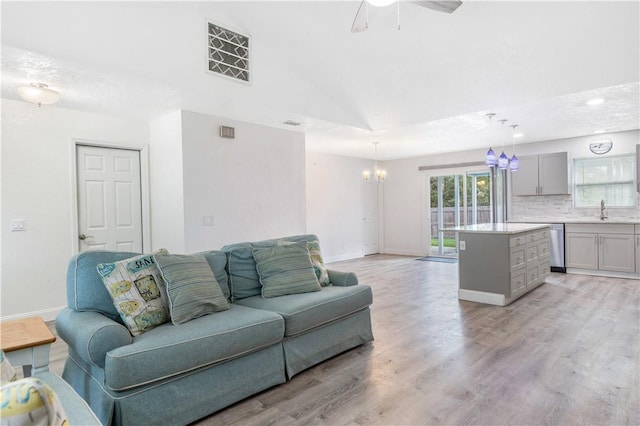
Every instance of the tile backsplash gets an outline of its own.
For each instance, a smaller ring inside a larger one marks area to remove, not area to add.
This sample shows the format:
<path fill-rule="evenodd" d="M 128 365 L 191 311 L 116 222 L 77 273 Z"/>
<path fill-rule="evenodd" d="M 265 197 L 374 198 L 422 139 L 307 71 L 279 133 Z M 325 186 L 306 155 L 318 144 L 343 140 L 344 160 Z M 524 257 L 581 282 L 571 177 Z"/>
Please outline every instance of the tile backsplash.
<path fill-rule="evenodd" d="M 573 203 L 572 195 L 548 195 L 546 196 L 515 196 L 511 198 L 511 202 L 509 214 L 510 220 L 536 219 L 555 219 L 598 218 L 600 215 L 600 208 L 574 208 Z M 640 215 L 640 204 L 633 208 L 606 208 L 605 213 L 609 218 L 638 218 Z"/>

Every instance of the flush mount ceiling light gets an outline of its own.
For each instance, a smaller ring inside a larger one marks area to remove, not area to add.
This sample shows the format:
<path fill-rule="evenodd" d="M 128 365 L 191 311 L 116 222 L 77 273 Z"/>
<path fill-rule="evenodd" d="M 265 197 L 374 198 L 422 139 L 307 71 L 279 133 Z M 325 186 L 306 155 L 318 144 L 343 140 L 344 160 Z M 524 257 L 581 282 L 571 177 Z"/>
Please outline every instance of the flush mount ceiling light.
<path fill-rule="evenodd" d="M 604 99 L 600 98 L 595 98 L 586 102 L 587 105 L 592 106 L 598 105 L 603 103 L 604 101 Z"/>
<path fill-rule="evenodd" d="M 17 88 L 18 92 L 23 99 L 27 101 L 38 105 L 39 107 L 44 104 L 54 104 L 60 99 L 60 93 L 48 88 L 48 85 L 41 83 L 32 83 L 28 86 L 21 86 Z"/>

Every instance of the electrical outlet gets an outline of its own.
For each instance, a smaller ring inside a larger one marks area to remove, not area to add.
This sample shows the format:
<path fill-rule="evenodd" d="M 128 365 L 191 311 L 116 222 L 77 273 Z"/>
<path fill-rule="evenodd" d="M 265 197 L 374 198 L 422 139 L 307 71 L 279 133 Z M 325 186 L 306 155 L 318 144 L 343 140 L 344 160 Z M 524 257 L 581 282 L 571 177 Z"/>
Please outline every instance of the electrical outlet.
<path fill-rule="evenodd" d="M 459 241 L 459 250 L 461 251 L 465 251 L 466 249 L 466 243 L 463 239 L 462 241 Z"/>

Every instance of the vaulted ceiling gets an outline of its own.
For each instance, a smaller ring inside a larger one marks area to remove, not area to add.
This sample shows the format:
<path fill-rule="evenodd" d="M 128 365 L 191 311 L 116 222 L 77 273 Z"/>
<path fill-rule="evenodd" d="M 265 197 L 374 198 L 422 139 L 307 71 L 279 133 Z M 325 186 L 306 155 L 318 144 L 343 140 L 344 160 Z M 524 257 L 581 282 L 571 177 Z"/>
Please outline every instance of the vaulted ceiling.
<path fill-rule="evenodd" d="M 588 135 L 599 129 L 607 132 L 640 129 L 640 2 L 576 1 L 491 2 L 467 0 L 452 14 L 439 13 L 404 1 L 400 4 L 401 29 L 397 30 L 397 9 L 394 5 L 372 11 L 368 31 L 352 34 L 349 29 L 360 2 L 345 1 L 71 2 L 2 2 L 2 98 L 19 99 L 16 87 L 36 81 L 46 83 L 63 94 L 58 106 L 148 120 L 167 111 L 179 108 L 228 118 L 305 132 L 308 150 L 371 158 L 374 154 L 372 141 L 378 140 L 378 159 L 390 159 L 484 147 L 511 139 L 511 129 L 501 129 L 495 119 L 506 118 L 525 135 L 516 142 L 520 143 Z M 207 72 L 207 20 L 251 37 L 251 84 L 239 83 Z M 588 106 L 585 102 L 598 96 L 606 101 L 598 106 Z M 289 119 L 302 125 L 292 128 L 281 123 Z M 493 123 L 486 118 L 489 112 L 497 113 Z"/>

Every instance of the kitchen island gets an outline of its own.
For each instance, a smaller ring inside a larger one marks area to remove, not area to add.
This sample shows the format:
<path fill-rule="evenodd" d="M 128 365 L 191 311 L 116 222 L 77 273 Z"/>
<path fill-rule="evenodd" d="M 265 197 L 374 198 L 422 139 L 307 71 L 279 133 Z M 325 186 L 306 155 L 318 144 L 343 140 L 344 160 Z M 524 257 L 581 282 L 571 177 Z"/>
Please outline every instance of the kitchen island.
<path fill-rule="evenodd" d="M 550 273 L 549 257 L 550 243 L 548 224 L 490 223 L 449 228 L 445 230 L 458 232 L 459 256 L 459 299 L 502 306 L 505 306 L 542 284 Z"/>

